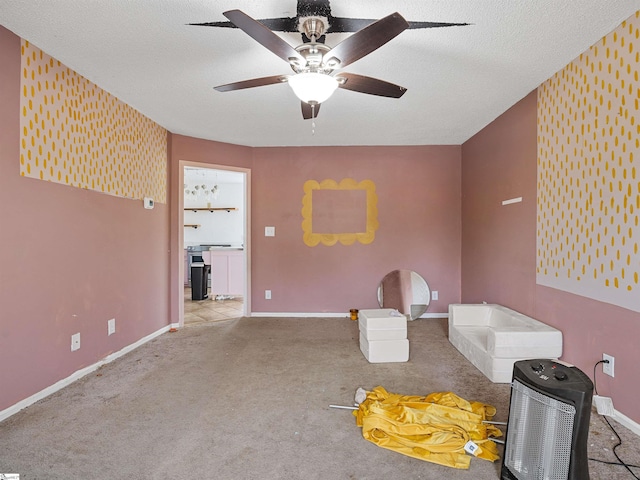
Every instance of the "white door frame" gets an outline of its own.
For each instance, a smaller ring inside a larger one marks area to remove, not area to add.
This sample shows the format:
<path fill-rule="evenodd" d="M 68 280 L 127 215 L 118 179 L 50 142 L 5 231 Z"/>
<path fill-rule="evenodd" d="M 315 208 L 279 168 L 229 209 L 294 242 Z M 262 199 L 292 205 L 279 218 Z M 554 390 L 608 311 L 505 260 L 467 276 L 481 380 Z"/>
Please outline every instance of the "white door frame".
<path fill-rule="evenodd" d="M 251 170 L 247 168 L 179 160 L 178 199 L 178 252 L 184 252 L 184 167 L 190 167 L 217 170 L 223 170 L 244 173 L 244 196 L 245 206 L 243 214 L 244 216 L 244 263 L 245 271 L 243 301 L 243 316 L 250 316 L 251 312 L 251 307 L 250 303 L 251 295 L 251 219 Z M 178 267 L 179 283 L 178 301 L 179 309 L 179 326 L 184 327 L 184 262 L 183 255 L 178 255 L 179 263 Z"/>

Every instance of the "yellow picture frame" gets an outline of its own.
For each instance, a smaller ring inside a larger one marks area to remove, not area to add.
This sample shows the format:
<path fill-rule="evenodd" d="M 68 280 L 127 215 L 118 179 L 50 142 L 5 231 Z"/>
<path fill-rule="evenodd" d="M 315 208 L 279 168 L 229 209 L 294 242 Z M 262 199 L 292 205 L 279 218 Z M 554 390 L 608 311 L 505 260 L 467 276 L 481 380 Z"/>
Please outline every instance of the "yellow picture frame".
<path fill-rule="evenodd" d="M 358 182 L 351 178 L 345 178 L 338 182 L 331 179 L 326 179 L 321 182 L 310 180 L 306 181 L 303 186 L 304 194 L 302 201 L 302 218 L 303 242 L 308 246 L 316 246 L 320 243 L 327 246 L 332 246 L 339 242 L 344 245 L 352 245 L 357 241 L 362 244 L 371 244 L 375 238 L 375 232 L 379 226 L 378 220 L 377 199 L 375 184 L 370 180 L 365 180 Z M 314 190 L 364 190 L 366 194 L 366 227 L 364 232 L 336 233 L 313 233 L 313 214 L 312 195 Z"/>

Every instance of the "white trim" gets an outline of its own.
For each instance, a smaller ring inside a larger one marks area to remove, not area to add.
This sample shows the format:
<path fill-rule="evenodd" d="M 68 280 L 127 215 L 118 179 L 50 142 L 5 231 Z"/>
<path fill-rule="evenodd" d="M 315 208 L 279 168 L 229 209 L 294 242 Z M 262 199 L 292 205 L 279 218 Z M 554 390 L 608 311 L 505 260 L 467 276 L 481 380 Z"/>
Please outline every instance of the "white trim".
<path fill-rule="evenodd" d="M 178 252 L 184 252 L 184 195 L 181 187 L 184 183 L 184 167 L 204 169 L 230 171 L 244 174 L 243 180 L 244 210 L 243 231 L 244 250 L 244 270 L 243 315 L 248 315 L 251 310 L 251 217 L 251 169 L 247 168 L 209 163 L 204 163 L 186 160 L 178 160 L 178 223 L 177 227 L 178 237 Z M 178 266 L 179 284 L 177 304 L 179 325 L 184 327 L 184 264 L 182 253 L 178 253 Z"/>
<path fill-rule="evenodd" d="M 252 312 L 250 316 L 253 317 L 276 317 L 291 318 L 295 317 L 312 318 L 340 318 L 349 317 L 350 313 L 331 313 L 327 312 L 319 313 L 304 312 L 304 313 L 299 312 L 295 313 L 289 312 Z M 448 313 L 426 313 L 419 317 L 424 319 L 437 318 L 448 318 Z"/>
<path fill-rule="evenodd" d="M 448 318 L 449 316 L 449 314 L 445 312 L 446 313 L 426 313 L 422 315 L 419 317 L 418 318 L 426 319 L 431 318 Z"/>
<path fill-rule="evenodd" d="M 640 424 L 636 422 L 620 412 L 614 409 L 614 416 L 610 417 L 618 423 L 632 431 L 636 435 L 640 436 Z"/>
<path fill-rule="evenodd" d="M 69 376 L 44 389 L 25 399 L 24 399 L 0 412 L 0 421 L 4 420 L 25 408 L 73 383 L 86 375 L 96 370 L 102 366 L 115 360 L 130 352 L 160 335 L 167 332 L 172 328 L 177 328 L 179 324 L 170 324 L 142 338 L 136 342 L 125 347 L 121 350 L 108 355 L 94 364 L 79 370 L 73 373 Z"/>
<path fill-rule="evenodd" d="M 518 203 L 522 202 L 523 198 L 521 197 L 518 197 L 514 198 L 502 201 L 502 206 L 511 204 Z"/>
<path fill-rule="evenodd" d="M 312 318 L 324 318 L 328 317 L 335 318 L 348 318 L 350 315 L 347 313 L 331 313 L 327 312 L 317 313 L 303 312 L 305 313 L 297 312 L 251 312 L 251 317 L 276 317 L 293 318 L 297 317 Z"/>

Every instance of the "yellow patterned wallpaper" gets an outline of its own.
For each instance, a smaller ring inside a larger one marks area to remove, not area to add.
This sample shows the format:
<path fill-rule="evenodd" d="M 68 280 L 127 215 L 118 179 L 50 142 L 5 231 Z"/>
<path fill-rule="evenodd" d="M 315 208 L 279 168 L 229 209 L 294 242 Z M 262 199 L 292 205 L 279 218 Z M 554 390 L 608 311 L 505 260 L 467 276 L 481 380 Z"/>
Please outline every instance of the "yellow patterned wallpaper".
<path fill-rule="evenodd" d="M 589 297 L 640 312 L 640 257 L 639 253 L 640 231 L 640 11 L 541 86 L 538 91 L 538 156 L 537 283 Z"/>
<path fill-rule="evenodd" d="M 134 109 L 98 87 L 26 41 L 22 39 L 20 127 L 21 131 L 20 175 L 97 191 L 117 196 L 138 199 L 149 196 L 159 203 L 166 203 L 167 131 Z"/>

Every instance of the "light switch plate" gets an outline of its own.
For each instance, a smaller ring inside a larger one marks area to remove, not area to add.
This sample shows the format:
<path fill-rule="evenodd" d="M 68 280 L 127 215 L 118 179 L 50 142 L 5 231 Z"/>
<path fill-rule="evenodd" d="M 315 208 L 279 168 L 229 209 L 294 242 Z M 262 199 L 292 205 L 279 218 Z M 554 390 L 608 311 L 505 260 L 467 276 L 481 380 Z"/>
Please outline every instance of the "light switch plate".
<path fill-rule="evenodd" d="M 71 336 L 71 351 L 75 351 L 79 349 L 80 347 L 80 333 L 76 333 Z"/>

